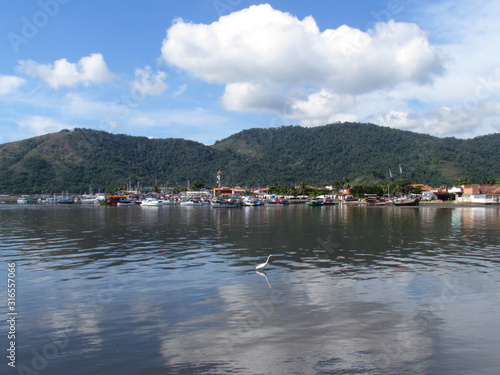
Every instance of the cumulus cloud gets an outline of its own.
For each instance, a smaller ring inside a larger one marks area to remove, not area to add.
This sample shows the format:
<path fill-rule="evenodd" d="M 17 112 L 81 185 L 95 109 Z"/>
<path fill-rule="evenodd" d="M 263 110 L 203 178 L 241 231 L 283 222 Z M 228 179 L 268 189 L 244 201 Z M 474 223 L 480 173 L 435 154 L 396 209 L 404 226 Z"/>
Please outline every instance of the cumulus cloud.
<path fill-rule="evenodd" d="M 135 71 L 135 79 L 131 85 L 131 93 L 137 93 L 141 96 L 154 95 L 159 95 L 163 93 L 168 87 L 166 80 L 166 73 L 161 71 L 154 73 L 150 66 L 147 66 L 143 69 L 137 68 Z"/>
<path fill-rule="evenodd" d="M 109 81 L 113 78 L 113 74 L 109 71 L 102 55 L 98 53 L 94 53 L 89 56 L 83 57 L 76 63 L 71 63 L 65 58 L 56 61 L 52 64 L 41 64 L 31 60 L 23 60 L 19 61 L 18 70 L 28 76 L 41 78 L 44 81 L 52 88 L 57 89 L 61 87 L 73 87 L 82 84 L 85 86 L 92 84 L 101 84 Z"/>
<path fill-rule="evenodd" d="M 493 124 L 486 119 L 491 118 L 497 119 L 500 118 L 500 103 L 490 100 L 485 100 L 476 103 L 470 106 L 446 107 L 436 108 L 422 113 L 399 111 L 389 111 L 381 115 L 372 118 L 372 122 L 382 125 L 423 133 L 431 134 L 437 136 L 448 136 L 452 134 L 457 137 L 468 138 L 491 133 L 498 132 L 498 122 Z"/>
<path fill-rule="evenodd" d="M 25 83 L 25 80 L 19 77 L 7 75 L 0 75 L 0 95 L 5 95 L 10 94 L 17 91 L 19 87 Z"/>
<path fill-rule="evenodd" d="M 310 16 L 301 20 L 288 13 L 273 9 L 269 4 L 255 6 L 224 16 L 210 25 L 189 23 L 179 20 L 169 28 L 162 46 L 162 55 L 166 62 L 180 68 L 205 81 L 226 85 L 222 103 L 226 109 L 238 111 L 258 110 L 271 112 L 278 111 L 287 117 L 311 124 L 337 118 L 355 118 L 346 110 L 354 105 L 356 96 L 396 87 L 401 84 L 410 82 L 419 85 L 426 85 L 443 72 L 445 59 L 440 51 L 429 43 L 427 34 L 415 24 L 390 21 L 386 23 L 379 23 L 366 32 L 346 26 L 320 31 L 314 19 Z"/>

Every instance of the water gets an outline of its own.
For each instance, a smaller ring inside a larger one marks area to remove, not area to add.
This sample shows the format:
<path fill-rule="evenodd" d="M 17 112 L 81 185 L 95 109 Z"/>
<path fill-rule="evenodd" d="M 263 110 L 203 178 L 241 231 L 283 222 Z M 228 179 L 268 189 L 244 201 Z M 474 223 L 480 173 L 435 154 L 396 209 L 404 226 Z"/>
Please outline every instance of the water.
<path fill-rule="evenodd" d="M 7 263 L 16 263 L 16 369 L 10 367 L 4 355 L 0 361 L 1 374 L 387 374 L 497 374 L 500 366 L 500 250 L 499 245 L 500 211 L 499 207 L 362 207 L 352 206 L 316 207 L 298 206 L 221 209 L 206 207 L 110 207 L 1 205 L 0 214 L 1 343 L 4 354 L 9 347 L 7 318 Z M 262 274 L 255 273 L 255 265 L 264 262 L 270 253 L 277 255 Z"/>

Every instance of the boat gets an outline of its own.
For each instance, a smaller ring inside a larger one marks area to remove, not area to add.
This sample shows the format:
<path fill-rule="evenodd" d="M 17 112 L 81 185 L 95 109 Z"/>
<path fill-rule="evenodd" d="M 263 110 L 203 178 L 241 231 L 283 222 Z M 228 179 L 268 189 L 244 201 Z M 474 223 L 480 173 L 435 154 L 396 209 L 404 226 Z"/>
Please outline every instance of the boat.
<path fill-rule="evenodd" d="M 83 195 L 80 199 L 80 203 L 83 204 L 95 204 L 99 202 L 95 196 L 87 195 Z"/>
<path fill-rule="evenodd" d="M 117 202 L 117 206 L 121 207 L 130 206 L 131 206 L 133 202 L 130 199 L 126 198 L 122 198 Z"/>
<path fill-rule="evenodd" d="M 245 206 L 261 206 L 264 204 L 263 201 L 258 198 L 246 197 L 245 197 L 242 202 L 242 205 Z"/>
<path fill-rule="evenodd" d="M 151 206 L 158 207 L 162 207 L 163 205 L 163 201 L 155 198 L 145 198 L 145 199 L 141 201 L 141 207 L 153 207 Z"/>
<path fill-rule="evenodd" d="M 184 207 L 193 206 L 205 206 L 210 205 L 210 202 L 199 198 L 191 198 L 187 200 L 185 200 L 180 202 L 180 205 Z"/>
<path fill-rule="evenodd" d="M 73 204 L 74 202 L 74 198 L 72 197 L 65 196 L 61 196 L 61 197 L 57 199 L 57 203 L 60 204 Z"/>
<path fill-rule="evenodd" d="M 214 198 L 210 203 L 213 208 L 236 208 L 242 205 L 241 204 L 241 203 L 234 199 L 228 199 Z"/>
<path fill-rule="evenodd" d="M 324 204 L 324 202 L 320 199 L 312 199 L 314 200 L 310 200 L 308 203 L 309 206 L 323 206 Z"/>
<path fill-rule="evenodd" d="M 27 195 L 22 195 L 17 199 L 17 203 L 20 204 L 36 203 L 38 198 Z"/>
<path fill-rule="evenodd" d="M 323 200 L 323 205 L 336 205 L 339 203 L 337 202 L 336 202 L 332 199 L 331 199 L 328 198 Z"/>
<path fill-rule="evenodd" d="M 128 197 L 126 196 L 108 196 L 106 200 L 107 203 L 106 204 L 110 206 L 117 206 L 119 201 L 128 199 Z M 102 205 L 101 201 L 100 202 Z"/>
<path fill-rule="evenodd" d="M 399 198 L 394 200 L 393 203 L 394 205 L 399 206 L 418 206 L 420 201 L 420 197 L 415 197 L 417 198 Z"/>
<path fill-rule="evenodd" d="M 162 199 L 162 204 L 165 205 L 176 205 L 180 203 L 177 200 L 173 199 L 164 199 L 163 201 Z"/>
<path fill-rule="evenodd" d="M 267 205 L 276 206 L 283 206 L 285 204 L 283 199 L 278 198 L 273 198 L 265 201 L 266 206 Z"/>
<path fill-rule="evenodd" d="M 51 197 L 43 197 L 38 199 L 38 203 L 43 204 L 54 204 L 55 202 L 55 198 Z"/>
<path fill-rule="evenodd" d="M 381 198 L 377 196 L 373 196 L 375 197 L 370 197 L 366 198 L 366 202 L 368 206 L 385 206 L 386 204 L 386 200 L 385 198 Z"/>
<path fill-rule="evenodd" d="M 104 195 L 100 195 L 96 197 L 97 202 L 101 205 L 105 205 L 109 204 L 107 202 L 107 197 Z"/>

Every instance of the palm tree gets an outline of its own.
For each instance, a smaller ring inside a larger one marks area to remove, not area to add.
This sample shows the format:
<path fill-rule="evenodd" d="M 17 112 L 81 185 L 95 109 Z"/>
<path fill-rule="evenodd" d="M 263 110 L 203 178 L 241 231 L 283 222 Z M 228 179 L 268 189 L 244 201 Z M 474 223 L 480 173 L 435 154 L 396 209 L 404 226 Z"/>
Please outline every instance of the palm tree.
<path fill-rule="evenodd" d="M 342 183 L 343 185 L 341 186 L 345 189 L 349 189 L 351 187 L 350 185 L 350 181 L 349 177 L 344 177 Z"/>

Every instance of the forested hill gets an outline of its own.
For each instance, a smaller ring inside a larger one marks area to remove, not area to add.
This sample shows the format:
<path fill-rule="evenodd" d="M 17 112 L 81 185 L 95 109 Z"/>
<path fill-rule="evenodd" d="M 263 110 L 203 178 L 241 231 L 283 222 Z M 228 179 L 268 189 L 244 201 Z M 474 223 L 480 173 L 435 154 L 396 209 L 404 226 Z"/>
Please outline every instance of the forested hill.
<path fill-rule="evenodd" d="M 458 179 L 471 178 L 479 183 L 484 177 L 500 177 L 500 133 L 466 140 L 451 138 L 441 138 L 369 124 L 344 123 L 311 128 L 295 126 L 267 129 L 251 129 L 240 132 L 216 143 L 213 147 L 218 150 L 231 151 L 244 157 L 248 164 L 247 168 L 258 169 L 264 181 L 272 181 L 275 174 L 277 180 L 295 184 L 300 177 L 304 181 L 323 183 L 339 180 L 344 176 L 350 177 L 351 181 L 370 183 L 389 179 L 389 168 L 397 179 L 400 175 L 399 164 L 403 169 L 404 177 L 416 182 L 437 185 L 444 183 L 456 183 Z"/>
<path fill-rule="evenodd" d="M 277 128 L 244 130 L 210 146 L 182 139 L 152 139 L 110 133 L 86 129 L 65 130 L 60 132 L 0 145 L 0 193 L 58 192 L 64 190 L 83 192 L 91 186 L 102 191 L 109 188 L 139 181 L 142 186 L 165 185 L 171 186 L 184 185 L 197 180 L 211 186 L 215 186 L 217 170 L 223 170 L 223 185 L 264 186 L 278 182 L 282 184 L 298 184 L 302 182 L 317 185 L 331 184 L 348 176 L 353 183 L 374 183 L 389 179 L 389 169 L 399 178 L 399 164 L 403 167 L 404 177 L 414 182 L 438 185 L 444 182 L 452 185 L 459 179 L 470 178 L 479 183 L 485 177 L 500 177 L 500 133 L 467 140 L 435 137 L 368 124 L 344 123 L 311 128 L 292 126 Z"/>

